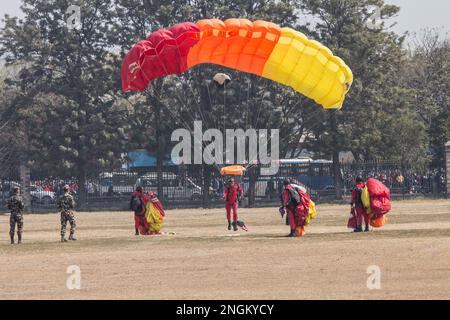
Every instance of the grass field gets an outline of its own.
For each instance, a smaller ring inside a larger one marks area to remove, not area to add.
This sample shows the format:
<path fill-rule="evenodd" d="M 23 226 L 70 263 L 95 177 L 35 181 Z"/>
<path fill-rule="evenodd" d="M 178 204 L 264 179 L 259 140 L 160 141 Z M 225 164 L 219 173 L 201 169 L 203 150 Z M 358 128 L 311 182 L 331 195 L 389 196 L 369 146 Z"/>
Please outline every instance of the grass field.
<path fill-rule="evenodd" d="M 416 200 L 394 202 L 387 226 L 369 233 L 353 234 L 346 227 L 349 207 L 339 205 L 319 205 L 317 218 L 307 230 L 306 236 L 299 238 L 286 238 L 289 229 L 280 218 L 277 208 L 240 209 L 240 218 L 248 224 L 249 232 L 231 232 L 226 229 L 224 210 L 172 210 L 167 212 L 165 231 L 176 234 L 150 237 L 134 236 L 133 217 L 131 212 L 77 212 L 78 227 L 77 234 L 79 241 L 65 244 L 59 243 L 59 214 L 25 216 L 24 245 L 9 245 L 9 215 L 0 216 L 0 299 L 394 299 L 450 299 L 450 200 Z M 81 270 L 81 290 L 67 290 L 67 267 L 71 265 L 78 265 Z M 381 274 L 381 290 L 367 289 L 367 268 L 372 265 L 380 266 Z"/>

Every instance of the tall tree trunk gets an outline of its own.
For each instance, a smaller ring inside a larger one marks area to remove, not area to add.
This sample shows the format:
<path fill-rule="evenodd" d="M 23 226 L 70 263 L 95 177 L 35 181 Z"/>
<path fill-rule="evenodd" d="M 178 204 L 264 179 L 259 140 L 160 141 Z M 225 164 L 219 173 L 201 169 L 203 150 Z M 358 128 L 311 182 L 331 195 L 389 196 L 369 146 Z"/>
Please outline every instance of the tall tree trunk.
<path fill-rule="evenodd" d="M 335 191 L 335 196 L 337 200 L 341 200 L 343 195 L 342 192 L 342 177 L 340 164 L 339 159 L 339 151 L 334 149 L 333 154 L 333 172 Z"/>
<path fill-rule="evenodd" d="M 21 191 L 25 206 L 25 211 L 30 212 L 32 208 L 31 205 L 30 183 L 30 169 L 26 165 L 22 163 L 19 168 L 20 176 Z"/>
<path fill-rule="evenodd" d="M 86 168 L 84 164 L 82 164 L 81 166 L 80 164 L 80 169 L 78 179 L 79 184 L 77 194 L 78 192 L 78 208 L 80 209 L 85 208 L 87 202 L 86 181 Z"/>
<path fill-rule="evenodd" d="M 249 187 L 248 191 L 249 201 L 248 203 L 249 207 L 253 207 L 255 203 L 255 196 L 256 180 L 255 167 L 251 167 L 249 170 Z"/>
<path fill-rule="evenodd" d="M 342 200 L 342 177 L 340 164 L 339 157 L 340 149 L 340 145 L 338 139 L 339 135 L 337 125 L 336 110 L 332 110 L 330 116 L 331 130 L 334 142 L 333 147 L 332 162 L 333 160 L 333 173 L 335 192 L 335 196 L 336 200 Z"/>
<path fill-rule="evenodd" d="M 202 202 L 203 208 L 209 208 L 210 206 L 211 201 L 210 197 L 211 197 L 210 193 L 211 179 L 211 166 L 206 164 L 202 164 L 203 170 L 203 187 L 202 185 L 203 193 L 203 200 Z"/>
<path fill-rule="evenodd" d="M 158 196 L 165 204 L 165 198 L 163 186 L 163 166 L 164 148 L 162 147 L 164 144 L 163 138 L 161 134 L 161 129 L 160 125 L 161 119 L 161 109 L 159 105 L 156 105 L 155 112 L 156 140 L 159 146 L 156 151 L 157 177 L 157 190 Z"/>

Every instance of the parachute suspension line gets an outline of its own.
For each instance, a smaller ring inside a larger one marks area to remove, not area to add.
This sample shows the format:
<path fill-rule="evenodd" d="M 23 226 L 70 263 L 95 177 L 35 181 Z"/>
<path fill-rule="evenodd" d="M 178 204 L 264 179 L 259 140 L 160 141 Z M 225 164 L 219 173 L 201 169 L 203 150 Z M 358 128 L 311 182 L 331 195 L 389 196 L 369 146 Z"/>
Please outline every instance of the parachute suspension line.
<path fill-rule="evenodd" d="M 195 120 L 194 123 L 194 129 L 192 129 L 190 127 L 186 121 L 184 121 L 182 117 L 178 115 L 178 116 L 168 107 L 164 104 L 160 103 L 166 110 L 168 110 L 170 115 L 174 121 L 175 121 L 179 120 L 186 130 L 187 130 L 192 134 L 194 134 L 194 130 L 196 128 L 201 130 L 201 129 L 196 122 Z M 202 146 L 206 148 L 206 150 L 211 151 L 211 145 L 207 145 L 202 139 Z M 186 104 L 184 103 L 182 99 L 178 100 L 188 109 Z M 220 166 L 216 163 L 214 163 L 214 164 L 218 170 L 220 170 Z M 191 119 L 193 119 L 192 116 Z"/>
<path fill-rule="evenodd" d="M 226 115 L 226 105 L 227 99 L 226 101 L 227 89 L 227 85 L 225 81 L 224 84 L 224 95 L 223 112 L 223 131 L 225 135 L 226 129 L 226 119 L 225 121 Z"/>
<path fill-rule="evenodd" d="M 262 93 L 261 98 L 259 102 L 258 104 L 257 102 L 258 111 L 256 120 L 253 127 L 258 128 L 258 124 L 261 113 L 261 107 L 264 97 L 264 95 L 268 88 L 268 81 L 262 80 L 258 80 L 260 81 L 264 81 L 263 94 Z"/>
<path fill-rule="evenodd" d="M 200 105 L 199 111 L 198 109 L 201 118 L 204 123 L 208 123 L 206 116 L 203 112 L 203 111 Z M 210 102 L 212 101 L 211 96 L 210 90 L 210 86 L 205 84 L 206 90 L 208 94 L 208 98 Z M 205 149 L 209 151 L 210 151 L 211 145 L 206 145 L 206 142 L 202 141 L 202 145 L 207 148 Z M 194 98 L 196 95 L 193 89 L 192 90 L 192 86 L 188 86 Z M 214 122 L 217 127 L 218 127 L 219 124 L 219 120 L 213 119 Z M 214 163 L 214 164 L 219 171 L 221 167 L 216 163 Z M 184 103 L 180 97 L 180 101 L 185 105 L 186 109 L 187 107 Z M 202 66 L 203 69 L 207 68 L 205 67 L 207 66 Z M 194 121 L 194 125 L 195 127 L 195 123 Z M 197 127 L 197 128 L 201 129 L 198 127 Z"/>

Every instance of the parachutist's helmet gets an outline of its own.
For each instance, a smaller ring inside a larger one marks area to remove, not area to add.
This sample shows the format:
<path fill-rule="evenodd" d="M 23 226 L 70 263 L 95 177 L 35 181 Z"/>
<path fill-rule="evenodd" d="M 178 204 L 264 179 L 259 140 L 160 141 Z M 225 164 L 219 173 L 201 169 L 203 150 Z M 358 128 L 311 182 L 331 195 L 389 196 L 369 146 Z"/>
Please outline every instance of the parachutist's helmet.
<path fill-rule="evenodd" d="M 228 84 L 231 80 L 230 76 L 226 74 L 222 73 L 217 73 L 213 78 L 213 79 L 217 86 L 221 87 Z"/>
<path fill-rule="evenodd" d="M 136 188 L 136 192 L 138 192 L 142 193 L 143 191 L 143 190 L 142 186 L 137 186 Z"/>
<path fill-rule="evenodd" d="M 20 188 L 18 186 L 14 186 L 16 187 L 13 187 L 12 192 L 13 190 L 13 194 L 19 194 Z"/>
<path fill-rule="evenodd" d="M 283 182 L 283 185 L 286 186 L 290 184 L 290 181 L 287 179 L 286 178 Z"/>
<path fill-rule="evenodd" d="M 230 178 L 228 182 L 231 186 L 232 183 L 233 185 L 234 183 L 235 182 L 233 178 Z"/>
<path fill-rule="evenodd" d="M 357 184 L 358 183 L 363 182 L 363 178 L 361 176 L 357 176 L 355 180 Z"/>
<path fill-rule="evenodd" d="M 70 189 L 69 185 L 64 185 L 63 187 L 63 191 L 66 193 L 70 191 Z"/>

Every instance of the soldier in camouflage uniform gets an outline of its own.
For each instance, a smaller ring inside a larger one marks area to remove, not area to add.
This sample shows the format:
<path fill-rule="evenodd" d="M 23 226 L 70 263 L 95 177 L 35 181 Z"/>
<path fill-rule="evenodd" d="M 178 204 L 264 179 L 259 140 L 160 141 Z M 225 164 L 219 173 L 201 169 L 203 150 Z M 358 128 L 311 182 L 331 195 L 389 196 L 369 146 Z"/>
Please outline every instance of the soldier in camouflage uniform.
<path fill-rule="evenodd" d="M 61 242 L 68 242 L 65 238 L 67 223 L 68 221 L 70 224 L 70 233 L 69 240 L 75 241 L 77 240 L 74 236 L 76 225 L 75 217 L 73 210 L 75 207 L 75 202 L 72 196 L 69 191 L 69 186 L 65 185 L 63 188 L 64 194 L 60 197 L 58 202 L 58 206 L 61 210 Z"/>
<path fill-rule="evenodd" d="M 11 244 L 14 244 L 15 227 L 17 223 L 17 229 L 18 241 L 19 245 L 22 241 L 23 221 L 23 215 L 24 203 L 22 198 L 20 195 L 20 187 L 14 187 L 13 191 L 13 195 L 8 199 L 7 204 L 8 209 L 11 211 L 10 220 L 10 232 Z"/>

